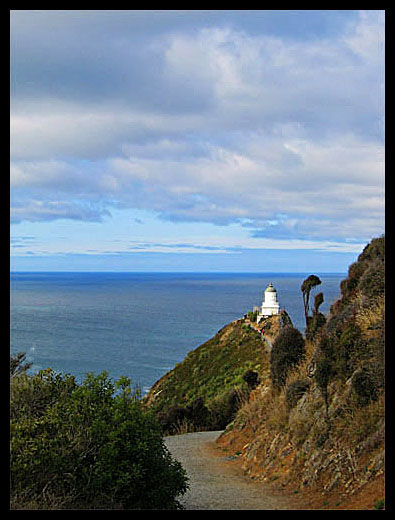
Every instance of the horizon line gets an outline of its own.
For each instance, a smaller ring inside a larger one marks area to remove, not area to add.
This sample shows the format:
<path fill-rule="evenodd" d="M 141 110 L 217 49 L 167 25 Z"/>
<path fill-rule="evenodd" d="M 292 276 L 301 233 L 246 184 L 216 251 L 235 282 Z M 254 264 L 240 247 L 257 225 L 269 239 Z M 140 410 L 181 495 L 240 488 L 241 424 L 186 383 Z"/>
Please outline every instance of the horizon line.
<path fill-rule="evenodd" d="M 10 270 L 10 274 L 19 274 L 23 273 L 36 274 L 50 273 L 87 274 L 253 274 L 257 275 L 266 274 L 306 274 L 311 273 L 311 270 L 307 271 L 216 271 L 168 271 L 164 270 L 152 271 L 141 271 L 99 270 Z M 347 271 L 314 271 L 323 274 L 347 274 Z"/>

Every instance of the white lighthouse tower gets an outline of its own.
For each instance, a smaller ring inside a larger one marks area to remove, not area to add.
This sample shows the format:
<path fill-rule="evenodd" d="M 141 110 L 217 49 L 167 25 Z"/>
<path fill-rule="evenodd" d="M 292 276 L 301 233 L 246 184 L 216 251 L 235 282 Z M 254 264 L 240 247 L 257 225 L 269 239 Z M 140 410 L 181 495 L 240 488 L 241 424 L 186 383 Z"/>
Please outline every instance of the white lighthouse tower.
<path fill-rule="evenodd" d="M 278 315 L 280 311 L 280 306 L 277 297 L 277 291 L 273 286 L 271 282 L 267 287 L 264 292 L 264 298 L 261 305 L 259 313 L 257 317 L 257 323 L 263 318 L 274 315 Z"/>

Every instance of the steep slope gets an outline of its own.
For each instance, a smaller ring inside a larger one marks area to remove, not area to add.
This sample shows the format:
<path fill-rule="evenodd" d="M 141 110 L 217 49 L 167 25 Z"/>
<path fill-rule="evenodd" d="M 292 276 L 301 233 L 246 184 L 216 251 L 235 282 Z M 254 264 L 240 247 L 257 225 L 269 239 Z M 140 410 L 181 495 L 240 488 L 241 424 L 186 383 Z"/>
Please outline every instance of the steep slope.
<path fill-rule="evenodd" d="M 175 368 L 163 376 L 151 389 L 146 398 L 146 403 L 159 417 L 165 430 L 172 432 L 180 429 L 195 430 L 223 429 L 232 418 L 243 400 L 247 397 L 256 380 L 263 381 L 269 377 L 269 348 L 259 332 L 253 328 L 242 318 L 225 326 L 212 338 L 188 354 L 183 362 L 179 363 Z M 280 315 L 271 318 L 273 330 L 279 329 Z"/>
<path fill-rule="evenodd" d="M 299 491 L 316 489 L 325 494 L 323 501 L 336 508 L 342 501 L 342 496 L 356 496 L 367 488 L 375 490 L 377 504 L 384 498 L 384 433 L 385 429 L 384 404 L 384 237 L 379 237 L 368 244 L 355 263 L 350 266 L 348 276 L 341 284 L 341 298 L 333 305 L 325 323 L 306 344 L 306 356 L 290 374 L 281 389 L 274 388 L 270 378 L 266 378 L 251 394 L 249 400 L 241 408 L 218 442 L 222 446 L 241 453 L 244 469 L 252 477 L 263 480 L 276 480 Z"/>

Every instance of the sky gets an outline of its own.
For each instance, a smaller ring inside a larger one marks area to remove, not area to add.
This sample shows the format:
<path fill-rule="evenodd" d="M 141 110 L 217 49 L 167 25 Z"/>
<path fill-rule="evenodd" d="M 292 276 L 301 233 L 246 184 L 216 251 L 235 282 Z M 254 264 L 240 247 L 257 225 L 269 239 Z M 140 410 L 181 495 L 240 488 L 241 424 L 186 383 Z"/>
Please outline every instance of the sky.
<path fill-rule="evenodd" d="M 318 10 L 53 10 L 10 11 L 10 266 L 12 271 L 121 271 L 344 272 L 371 239 L 384 233 L 384 11 Z"/>

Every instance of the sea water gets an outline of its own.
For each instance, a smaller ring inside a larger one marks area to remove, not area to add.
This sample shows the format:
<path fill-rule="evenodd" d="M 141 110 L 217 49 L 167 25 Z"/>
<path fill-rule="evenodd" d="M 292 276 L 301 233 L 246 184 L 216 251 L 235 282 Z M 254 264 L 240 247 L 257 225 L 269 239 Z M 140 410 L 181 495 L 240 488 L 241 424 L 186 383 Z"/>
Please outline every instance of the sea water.
<path fill-rule="evenodd" d="M 270 282 L 276 287 L 281 308 L 285 308 L 297 328 L 303 332 L 305 327 L 301 285 L 308 274 L 261 273 L 257 274 L 203 273 L 42 273 L 15 272 L 10 274 L 10 333 L 11 353 L 25 352 L 34 372 L 46 368 L 75 375 L 80 382 L 87 372 L 101 373 L 105 369 L 114 380 L 124 375 L 145 392 L 162 376 L 185 358 L 186 354 L 214 336 L 219 329 L 261 304 L 264 290 Z M 327 313 L 331 304 L 340 296 L 339 282 L 346 277 L 346 273 L 328 274 L 317 273 L 323 283 L 312 291 L 311 304 L 317 292 L 324 292 L 324 302 L 320 308 L 321 312 Z"/>

